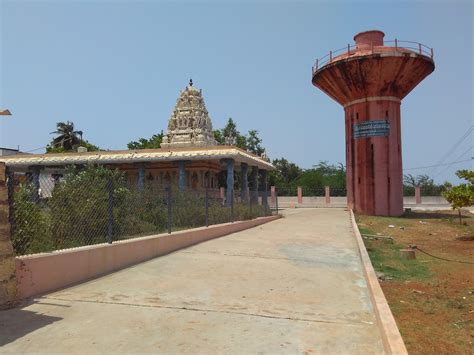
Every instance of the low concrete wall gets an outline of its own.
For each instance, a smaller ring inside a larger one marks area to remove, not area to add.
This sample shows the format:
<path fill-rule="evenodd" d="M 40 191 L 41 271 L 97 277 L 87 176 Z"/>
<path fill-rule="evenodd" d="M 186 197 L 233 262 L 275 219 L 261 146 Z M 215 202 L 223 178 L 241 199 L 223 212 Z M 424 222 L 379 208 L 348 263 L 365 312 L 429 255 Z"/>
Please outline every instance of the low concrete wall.
<path fill-rule="evenodd" d="M 380 331 L 381 331 L 384 344 L 385 352 L 388 354 L 408 354 L 408 353 L 392 313 L 379 283 L 363 241 L 355 219 L 354 213 L 350 209 L 350 216 L 354 233 L 358 246 L 364 272 L 372 302 L 375 312 Z"/>
<path fill-rule="evenodd" d="M 326 199 L 325 196 L 320 196 L 316 197 L 312 196 L 302 196 L 302 203 L 298 203 L 298 199 L 297 196 L 278 196 L 278 204 L 281 208 L 304 207 L 347 207 L 347 198 L 343 196 L 336 197 L 330 196 L 330 203 L 326 203 Z M 422 202 L 421 204 L 416 204 L 415 196 L 406 196 L 404 199 L 404 207 L 407 207 L 415 209 L 450 209 L 450 205 L 442 196 L 421 196 Z M 271 207 L 275 207 L 273 203 Z"/>
<path fill-rule="evenodd" d="M 22 299 L 55 290 L 127 267 L 201 242 L 250 228 L 278 219 L 280 215 L 249 220 L 198 228 L 166 234 L 155 235 L 115 242 L 111 244 L 101 244 L 27 256 L 21 256 L 16 258 L 17 295 L 18 299 Z"/>
<path fill-rule="evenodd" d="M 298 199 L 297 196 L 278 196 L 278 203 L 279 207 L 283 208 L 298 207 L 347 207 L 347 197 L 338 197 L 330 196 L 330 203 L 326 202 L 326 196 L 302 196 L 302 203 L 298 203 Z M 270 206 L 274 208 L 274 205 Z"/>

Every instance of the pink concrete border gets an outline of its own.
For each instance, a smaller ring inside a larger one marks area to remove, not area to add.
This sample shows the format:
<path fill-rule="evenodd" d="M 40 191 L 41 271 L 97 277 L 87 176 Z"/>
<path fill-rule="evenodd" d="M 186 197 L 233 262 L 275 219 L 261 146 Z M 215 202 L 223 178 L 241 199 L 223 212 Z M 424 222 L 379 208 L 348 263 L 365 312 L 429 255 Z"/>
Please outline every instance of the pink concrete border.
<path fill-rule="evenodd" d="M 356 222 L 354 214 L 352 210 L 350 210 L 350 216 L 355 236 L 357 242 L 366 280 L 367 282 L 369 291 L 374 308 L 378 325 L 381 332 L 385 350 L 387 354 L 408 354 L 406 347 L 402 338 L 395 320 L 382 290 L 366 249 Z"/>
<path fill-rule="evenodd" d="M 204 241 L 223 236 L 250 228 L 281 218 L 280 214 L 251 220 L 228 223 L 192 229 L 166 234 L 161 234 L 119 241 L 112 244 L 101 244 L 26 256 L 16 257 L 17 299 L 23 299 L 55 290 L 127 267 Z"/>

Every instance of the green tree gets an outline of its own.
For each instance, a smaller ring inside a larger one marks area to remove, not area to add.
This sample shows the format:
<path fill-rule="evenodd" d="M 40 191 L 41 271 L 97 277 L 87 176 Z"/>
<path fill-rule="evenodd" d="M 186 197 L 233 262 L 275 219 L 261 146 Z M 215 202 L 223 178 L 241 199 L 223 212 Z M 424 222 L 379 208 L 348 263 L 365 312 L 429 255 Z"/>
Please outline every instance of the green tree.
<path fill-rule="evenodd" d="M 49 153 L 63 153 L 67 152 L 76 151 L 79 146 L 85 147 L 88 151 L 97 151 L 102 150 L 97 146 L 95 145 L 90 143 L 86 140 L 84 140 L 79 144 L 74 145 L 72 150 L 70 151 L 65 150 L 63 147 L 54 147 L 50 145 L 49 144 L 46 148 L 46 152 Z"/>
<path fill-rule="evenodd" d="M 129 150 L 142 149 L 157 149 L 161 147 L 161 145 L 164 135 L 162 130 L 160 134 L 155 134 L 149 139 L 141 138 L 137 141 L 132 141 L 127 144 L 127 146 Z"/>
<path fill-rule="evenodd" d="M 224 138 L 222 134 L 222 130 L 214 130 L 213 133 L 215 140 L 220 144 L 224 144 Z"/>
<path fill-rule="evenodd" d="M 82 140 L 83 132 L 75 130 L 75 126 L 73 122 L 68 121 L 66 122 L 58 122 L 56 125 L 56 131 L 50 133 L 58 135 L 47 145 L 46 150 L 47 153 L 60 153 L 67 152 L 76 151 L 79 146 L 83 146 L 89 151 L 97 151 L 101 149 L 97 146 L 90 143 L 86 140 Z"/>
<path fill-rule="evenodd" d="M 295 164 L 290 162 L 286 159 L 282 157 L 282 158 L 278 159 L 274 159 L 272 163 L 275 166 L 276 170 L 269 172 L 269 184 L 275 186 L 290 185 L 295 182 L 295 181 L 302 173 L 302 169 Z"/>
<path fill-rule="evenodd" d="M 325 186 L 329 186 L 334 189 L 345 189 L 346 185 L 346 173 L 344 165 L 340 163 L 338 165 L 330 164 L 325 161 L 321 161 L 311 169 L 307 169 L 300 175 L 296 181 L 296 183 L 304 188 L 311 189 L 318 188 L 316 189 L 321 189 Z"/>
<path fill-rule="evenodd" d="M 242 149 L 247 150 L 247 138 L 245 135 L 241 135 L 237 128 L 235 123 L 232 118 L 229 118 L 227 123 L 225 127 L 221 130 L 220 134 L 214 132 L 214 136 L 215 136 L 219 143 L 224 144 L 226 143 L 226 138 L 233 137 L 236 141 L 236 146 Z"/>
<path fill-rule="evenodd" d="M 404 194 L 414 196 L 415 186 L 420 186 L 421 194 L 425 196 L 438 196 L 450 185 L 443 184 L 437 185 L 434 181 L 429 175 L 423 174 L 415 176 L 411 174 L 406 174 L 403 176 Z"/>
<path fill-rule="evenodd" d="M 65 151 L 72 150 L 74 145 L 81 143 L 81 139 L 83 132 L 81 131 L 76 131 L 73 122 L 68 121 L 66 122 L 57 122 L 55 131 L 50 133 L 58 135 L 53 139 L 51 143 L 51 147 L 55 148 L 62 147 Z"/>
<path fill-rule="evenodd" d="M 460 178 L 466 180 L 467 182 L 451 188 L 443 192 L 442 191 L 442 196 L 450 203 L 453 210 L 458 210 L 459 218 L 460 223 L 462 223 L 462 216 L 461 209 L 467 207 L 474 205 L 474 171 L 464 170 L 460 170 L 455 173 Z"/>
<path fill-rule="evenodd" d="M 257 130 L 249 130 L 246 138 L 246 142 L 247 150 L 252 153 L 258 156 L 261 156 L 264 152 L 265 150 L 261 144 L 262 140 L 259 136 L 259 134 Z"/>

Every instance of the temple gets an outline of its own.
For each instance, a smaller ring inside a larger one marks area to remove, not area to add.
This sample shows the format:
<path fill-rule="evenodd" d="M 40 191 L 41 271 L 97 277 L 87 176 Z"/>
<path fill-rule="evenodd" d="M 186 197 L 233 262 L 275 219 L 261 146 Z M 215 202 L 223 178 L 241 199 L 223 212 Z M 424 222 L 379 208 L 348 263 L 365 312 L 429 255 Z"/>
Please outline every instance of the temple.
<path fill-rule="evenodd" d="M 36 154 L 22 154 L 6 157 L 0 157 L 10 171 L 23 173 L 39 188 L 45 175 L 53 180 L 61 177 L 66 167 L 72 165 L 96 164 L 118 169 L 125 172 L 129 183 L 142 187 L 148 182 L 154 182 L 160 184 L 177 184 L 180 190 L 193 189 L 219 189 L 218 174 L 226 170 L 226 200 L 229 204 L 234 195 L 234 172 L 241 173 L 241 198 L 243 202 L 253 196 L 258 197 L 258 191 L 267 191 L 266 175 L 267 171 L 275 169 L 265 156 L 260 157 L 232 145 L 219 145 L 214 138 L 211 121 L 202 96 L 202 91 L 194 87 L 191 79 L 189 84 L 180 94 L 168 123 L 168 128 L 160 149 L 108 151 Z M 267 204 L 265 192 L 262 202 Z"/>

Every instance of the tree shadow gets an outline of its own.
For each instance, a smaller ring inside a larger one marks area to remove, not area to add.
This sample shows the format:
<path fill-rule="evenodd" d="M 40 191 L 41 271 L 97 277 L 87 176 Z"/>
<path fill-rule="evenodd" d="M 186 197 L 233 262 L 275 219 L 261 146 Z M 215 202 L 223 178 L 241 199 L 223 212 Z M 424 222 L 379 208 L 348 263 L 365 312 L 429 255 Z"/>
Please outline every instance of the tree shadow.
<path fill-rule="evenodd" d="M 50 316 L 24 309 L 33 303 L 32 301 L 31 303 L 22 305 L 16 308 L 0 311 L 0 347 L 12 342 L 26 335 L 39 329 L 62 319 L 59 317 Z M 56 306 L 65 306 L 58 304 L 53 304 Z"/>
<path fill-rule="evenodd" d="M 459 217 L 457 213 L 458 212 L 452 213 L 448 213 L 444 211 L 436 212 L 410 211 L 412 212 L 406 212 L 403 216 L 404 218 L 411 219 L 458 219 Z M 468 212 L 464 212 L 463 210 L 462 215 L 463 220 L 466 219 L 470 219 L 474 216 Z"/>

